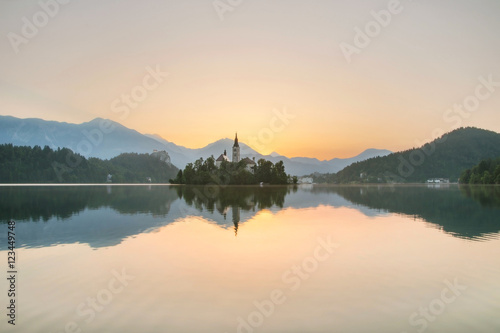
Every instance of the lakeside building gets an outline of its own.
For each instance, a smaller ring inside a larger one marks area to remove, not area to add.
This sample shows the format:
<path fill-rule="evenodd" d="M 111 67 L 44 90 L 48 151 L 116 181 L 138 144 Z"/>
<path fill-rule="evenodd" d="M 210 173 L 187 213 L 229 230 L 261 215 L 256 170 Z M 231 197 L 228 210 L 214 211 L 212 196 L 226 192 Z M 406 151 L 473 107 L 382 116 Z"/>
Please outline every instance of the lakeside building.
<path fill-rule="evenodd" d="M 438 183 L 436 184 L 445 183 L 450 183 L 449 179 L 443 178 L 431 178 L 433 179 L 429 179 L 428 178 L 427 183 Z"/>
<path fill-rule="evenodd" d="M 302 177 L 298 179 L 298 183 L 301 184 L 313 184 L 313 178 L 311 177 Z"/>

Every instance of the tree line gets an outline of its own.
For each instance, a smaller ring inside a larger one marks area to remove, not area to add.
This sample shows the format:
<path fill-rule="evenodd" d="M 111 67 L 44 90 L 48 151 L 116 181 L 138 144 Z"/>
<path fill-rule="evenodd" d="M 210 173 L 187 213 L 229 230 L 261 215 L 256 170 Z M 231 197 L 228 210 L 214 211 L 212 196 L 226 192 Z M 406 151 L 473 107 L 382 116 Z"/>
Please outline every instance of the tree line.
<path fill-rule="evenodd" d="M 248 170 L 245 161 L 236 162 L 222 161 L 220 167 L 217 167 L 215 159 L 211 156 L 205 160 L 201 158 L 192 163 L 188 163 L 184 169 L 179 171 L 176 177 L 169 181 L 174 184 L 183 184 L 204 185 L 208 184 L 231 185 L 250 185 L 262 183 L 277 185 L 288 184 L 297 184 L 297 176 L 291 176 L 286 174 L 283 160 L 274 164 L 270 161 L 263 159 L 259 159 L 257 163 L 253 166 L 251 170 Z"/>
<path fill-rule="evenodd" d="M 102 160 L 98 158 L 87 158 L 67 148 L 58 148 L 54 150 L 47 146 L 43 147 L 15 146 L 11 144 L 1 144 L 0 149 L 0 183 L 104 183 L 109 179 L 114 183 L 144 183 L 148 182 L 157 183 L 168 183 L 169 179 L 177 174 L 178 168 L 161 161 L 156 157 L 149 154 L 123 153 L 109 160 Z"/>
<path fill-rule="evenodd" d="M 459 182 L 465 184 L 500 184 L 500 157 L 495 159 L 489 159 L 481 161 L 480 163 L 472 168 L 464 170 L 460 178 Z"/>

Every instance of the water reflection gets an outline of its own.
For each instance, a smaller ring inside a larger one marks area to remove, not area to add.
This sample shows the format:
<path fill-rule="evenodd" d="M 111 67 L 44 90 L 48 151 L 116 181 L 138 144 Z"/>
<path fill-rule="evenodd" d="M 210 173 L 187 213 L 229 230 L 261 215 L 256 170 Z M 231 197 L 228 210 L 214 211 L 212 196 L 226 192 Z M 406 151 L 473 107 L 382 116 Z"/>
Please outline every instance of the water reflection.
<path fill-rule="evenodd" d="M 490 208 L 496 208 L 500 207 L 500 186 L 479 186 L 461 185 L 460 188 L 461 192 L 467 196 L 479 202 L 482 206 Z"/>
<path fill-rule="evenodd" d="M 218 212 L 220 216 L 215 216 L 216 221 L 224 225 L 229 213 L 231 216 L 231 220 L 234 225 L 234 230 L 236 236 L 241 219 L 242 212 L 250 212 L 250 214 L 244 214 L 247 218 L 255 215 L 255 212 L 264 209 L 269 209 L 274 207 L 283 208 L 285 200 L 285 196 L 292 191 L 297 191 L 297 186 L 293 187 L 228 187 L 208 186 L 204 187 L 190 186 L 187 187 L 184 186 L 176 188 L 179 198 L 184 198 L 187 205 L 194 207 L 201 213 L 205 211 L 212 213 Z"/>
<path fill-rule="evenodd" d="M 240 225 L 253 218 L 261 210 L 277 211 L 290 208 L 314 208 L 322 205 L 336 207 L 348 207 L 356 209 L 368 217 L 396 213 L 423 220 L 456 237 L 479 240 L 497 234 L 500 230 L 500 188 L 492 186 L 451 186 L 442 187 L 412 186 L 319 186 L 299 187 L 295 186 L 243 187 L 147 186 L 13 186 L 0 187 L 0 224 L 12 219 L 18 221 L 18 227 L 22 232 L 24 246 L 48 246 L 61 243 L 87 243 L 94 247 L 118 245 L 123 239 L 181 220 L 187 216 L 199 216 L 223 228 L 232 229 L 237 237 Z M 6 242 L 1 242 L 0 249 L 5 247 Z"/>
<path fill-rule="evenodd" d="M 368 207 L 394 213 L 398 213 L 424 220 L 457 237 L 473 239 L 480 239 L 490 234 L 497 233 L 500 229 L 500 191 L 499 187 L 483 186 L 463 186 L 449 185 L 436 187 L 432 186 L 415 186 L 409 187 L 395 186 L 331 187 L 315 187 L 312 192 L 333 192 L 341 195 L 349 201 Z"/>

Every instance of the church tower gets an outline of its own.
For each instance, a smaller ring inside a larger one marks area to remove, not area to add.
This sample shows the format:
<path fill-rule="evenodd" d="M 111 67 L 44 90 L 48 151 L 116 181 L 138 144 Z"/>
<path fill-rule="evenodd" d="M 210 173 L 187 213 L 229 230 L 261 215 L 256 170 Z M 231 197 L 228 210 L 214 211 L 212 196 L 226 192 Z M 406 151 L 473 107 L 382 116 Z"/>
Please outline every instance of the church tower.
<path fill-rule="evenodd" d="M 238 143 L 237 132 L 236 134 L 233 147 L 232 148 L 232 162 L 236 162 L 236 163 L 240 161 L 240 148 Z"/>

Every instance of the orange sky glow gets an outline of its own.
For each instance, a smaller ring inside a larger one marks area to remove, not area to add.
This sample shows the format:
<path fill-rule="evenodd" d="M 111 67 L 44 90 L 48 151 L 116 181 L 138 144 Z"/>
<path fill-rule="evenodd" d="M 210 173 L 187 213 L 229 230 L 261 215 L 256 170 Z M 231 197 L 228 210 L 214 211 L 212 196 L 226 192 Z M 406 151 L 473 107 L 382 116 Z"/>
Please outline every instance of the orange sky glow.
<path fill-rule="evenodd" d="M 0 39 L 0 114 L 24 118 L 38 118 L 76 123 L 89 121 L 96 117 L 111 119 L 145 134 L 158 134 L 167 140 L 186 147 L 198 148 L 225 137 L 232 138 L 237 130 L 241 140 L 265 155 L 274 152 L 291 157 L 300 156 L 324 159 L 352 157 L 371 147 L 395 151 L 408 149 L 433 139 L 434 133 L 450 131 L 461 126 L 474 126 L 500 132 L 500 40 L 496 34 L 500 29 L 500 3 L 496 1 L 399 1 L 398 7 L 390 8 L 387 1 L 373 0 L 360 2 L 332 1 L 311 2 L 294 0 L 244 2 L 223 12 L 208 1 L 91 1 L 61 5 L 56 14 L 32 36 L 26 37 L 23 16 L 31 20 L 42 9 L 37 1 L 5 2 L 0 3 L 0 30 L 6 38 Z M 468 111 L 459 112 L 454 106 L 472 102 L 480 84 L 483 97 Z"/>

